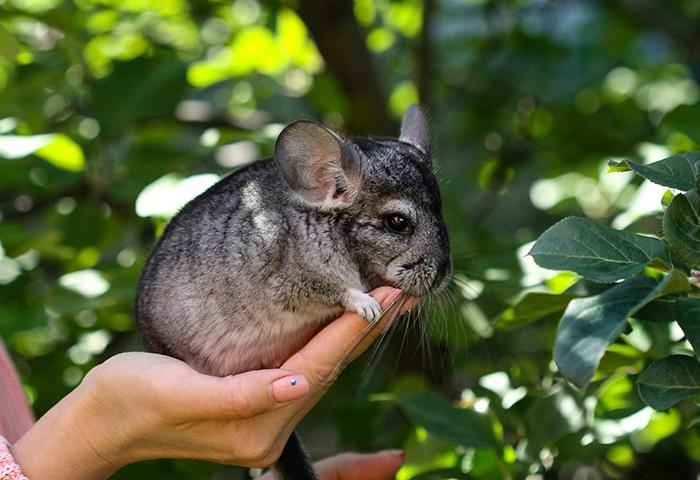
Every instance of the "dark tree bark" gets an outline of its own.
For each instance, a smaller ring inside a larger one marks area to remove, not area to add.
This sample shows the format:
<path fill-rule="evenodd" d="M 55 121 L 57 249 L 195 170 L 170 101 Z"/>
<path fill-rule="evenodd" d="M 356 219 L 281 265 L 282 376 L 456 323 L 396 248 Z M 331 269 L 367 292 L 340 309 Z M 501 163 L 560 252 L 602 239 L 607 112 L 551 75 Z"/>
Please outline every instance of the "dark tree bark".
<path fill-rule="evenodd" d="M 347 118 L 346 129 L 350 134 L 396 135 L 396 124 L 387 111 L 385 94 L 366 45 L 365 33 L 354 17 L 352 0 L 300 0 L 298 8 L 298 13 L 310 31 L 330 73 L 336 77 L 346 94 L 350 107 Z"/>
<path fill-rule="evenodd" d="M 431 109 L 431 89 L 432 67 L 431 49 L 432 29 L 432 18 L 435 5 L 435 0 L 423 0 L 422 25 L 419 40 L 416 51 L 417 81 L 417 85 L 420 103 L 425 108 Z"/>

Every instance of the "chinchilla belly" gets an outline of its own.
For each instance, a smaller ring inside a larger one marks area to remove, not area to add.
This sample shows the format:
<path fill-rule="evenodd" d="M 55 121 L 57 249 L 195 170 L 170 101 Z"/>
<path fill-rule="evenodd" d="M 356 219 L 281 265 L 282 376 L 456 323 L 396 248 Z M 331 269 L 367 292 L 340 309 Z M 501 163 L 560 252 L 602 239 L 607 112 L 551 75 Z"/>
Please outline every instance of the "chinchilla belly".
<path fill-rule="evenodd" d="M 279 367 L 291 356 L 300 349 L 325 325 L 342 313 L 342 307 L 316 305 L 307 307 L 304 311 L 287 312 L 274 302 L 268 300 L 271 296 L 262 291 L 255 296 L 259 299 L 241 298 L 241 293 L 232 291 L 227 294 L 207 295 L 202 292 L 193 295 L 198 289 L 188 289 L 187 293 L 174 286 L 166 296 L 164 292 L 142 292 L 139 301 L 139 326 L 150 350 L 179 358 L 201 372 L 221 376 L 253 370 Z"/>
<path fill-rule="evenodd" d="M 222 376 L 253 370 L 279 367 L 290 357 L 299 350 L 325 325 L 340 313 L 340 308 L 331 313 L 314 312 L 316 314 L 280 312 L 268 328 L 256 328 L 252 325 L 241 328 L 232 328 L 228 329 L 219 327 L 214 332 L 208 333 L 203 331 L 192 336 L 187 356 L 184 360 L 198 370 L 210 374 Z"/>

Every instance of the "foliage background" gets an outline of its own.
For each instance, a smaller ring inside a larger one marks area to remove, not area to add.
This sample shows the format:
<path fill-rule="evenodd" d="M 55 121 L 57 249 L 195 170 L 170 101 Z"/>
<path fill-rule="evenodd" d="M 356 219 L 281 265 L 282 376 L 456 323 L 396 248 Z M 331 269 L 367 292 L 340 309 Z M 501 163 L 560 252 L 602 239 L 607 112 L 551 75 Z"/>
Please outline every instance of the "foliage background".
<path fill-rule="evenodd" d="M 315 118 L 348 134 L 396 135 L 401 112 L 414 101 L 428 107 L 434 135 L 435 159 L 443 181 L 444 207 L 458 272 L 453 304 L 424 317 L 421 324 L 395 333 L 381 356 L 357 361 L 300 427 L 316 458 L 345 449 L 406 448 L 408 461 L 398 478 L 465 478 L 696 478 L 700 456 L 695 403 L 685 402 L 665 412 L 655 412 L 641 404 L 631 379 L 683 337 L 676 327 L 664 323 L 637 328 L 611 345 L 591 386 L 575 391 L 557 373 L 551 357 L 558 316 L 507 309 L 526 291 L 560 292 L 577 280 L 573 274 L 540 270 L 526 256 L 529 242 L 562 216 L 576 214 L 637 232 L 658 233 L 663 189 L 626 173 L 604 176 L 606 160 L 622 157 L 645 163 L 697 147 L 700 137 L 700 0 L 608 0 L 360 0 L 236 1 L 173 0 L 0 0 L 0 332 L 16 361 L 35 412 L 40 415 L 77 384 L 88 369 L 116 352 L 141 348 L 132 319 L 132 303 L 139 272 L 155 238 L 178 206 L 217 178 L 268 154 L 283 123 L 302 117 Z M 131 465 L 114 478 L 243 478 L 244 471 L 196 462 L 164 461 Z M 448 424 L 466 426 L 453 435 L 439 432 Z"/>

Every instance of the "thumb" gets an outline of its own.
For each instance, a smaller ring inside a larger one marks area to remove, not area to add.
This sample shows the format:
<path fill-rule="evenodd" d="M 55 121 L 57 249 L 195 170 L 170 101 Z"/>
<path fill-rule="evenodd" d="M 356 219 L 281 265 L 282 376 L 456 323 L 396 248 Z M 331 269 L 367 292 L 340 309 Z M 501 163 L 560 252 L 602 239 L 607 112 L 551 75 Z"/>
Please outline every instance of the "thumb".
<path fill-rule="evenodd" d="M 389 450 L 370 454 L 345 453 L 317 462 L 315 466 L 322 480 L 391 480 L 402 465 L 404 460 L 404 453 L 400 450 Z"/>
<path fill-rule="evenodd" d="M 245 418 L 252 417 L 273 409 L 281 405 L 304 396 L 309 392 L 309 384 L 305 376 L 281 369 L 251 371 L 225 377 L 218 377 L 202 375 L 196 387 L 198 391 L 190 397 L 190 417 L 194 416 L 206 418 Z"/>
<path fill-rule="evenodd" d="M 316 388 L 327 389 L 347 363 L 351 360 L 355 350 L 373 330 L 380 331 L 390 319 L 391 315 L 376 324 L 371 324 L 355 312 L 345 312 L 342 316 L 328 324 L 298 352 L 285 362 L 284 367 L 305 373 Z M 380 287 L 370 293 L 385 309 L 401 294 L 400 290 L 389 287 Z"/>

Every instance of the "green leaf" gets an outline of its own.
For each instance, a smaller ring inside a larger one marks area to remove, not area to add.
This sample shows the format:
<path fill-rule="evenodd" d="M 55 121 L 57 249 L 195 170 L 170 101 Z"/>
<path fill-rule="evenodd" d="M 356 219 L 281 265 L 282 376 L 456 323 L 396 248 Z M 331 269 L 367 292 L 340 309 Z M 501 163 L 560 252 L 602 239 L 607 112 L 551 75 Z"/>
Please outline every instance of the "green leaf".
<path fill-rule="evenodd" d="M 576 386 L 583 387 L 590 382 L 606 349 L 619 335 L 624 327 L 626 319 L 651 301 L 661 296 L 687 290 L 688 286 L 687 280 L 682 272 L 675 270 L 664 277 L 658 284 L 650 277 L 636 277 L 616 285 L 596 296 L 573 300 L 569 303 L 558 329 L 554 350 L 554 359 L 561 373 Z"/>
<path fill-rule="evenodd" d="M 0 136 L 0 156 L 9 159 L 16 159 L 25 157 L 31 154 L 37 155 L 57 167 L 72 172 L 78 172 L 84 170 L 85 160 L 84 155 L 80 146 L 64 134 L 43 134 L 39 135 L 27 136 L 8 135 Z"/>
<path fill-rule="evenodd" d="M 423 392 L 414 394 L 397 395 L 396 399 L 406 414 L 413 423 L 421 426 L 434 435 L 457 445 L 480 448 L 494 448 L 499 444 L 496 440 L 490 418 L 471 409 L 457 408 L 451 405 L 446 399 L 431 392 Z"/>
<path fill-rule="evenodd" d="M 92 98 L 88 105 L 89 113 L 100 123 L 102 135 L 110 136 L 121 134 L 123 130 L 130 127 L 132 122 L 160 116 L 171 117 L 186 88 L 186 64 L 176 58 L 170 56 L 164 57 L 140 58 L 127 62 L 118 62 L 114 64 L 114 71 L 107 77 L 96 82 L 92 92 Z"/>
<path fill-rule="evenodd" d="M 677 195 L 666 210 L 663 219 L 663 227 L 664 235 L 672 251 L 690 267 L 700 267 L 700 219 L 696 210 L 685 195 Z"/>
<path fill-rule="evenodd" d="M 0 24 L 0 56 L 10 62 L 14 62 L 18 53 L 20 52 L 20 45 L 16 38 L 4 26 Z"/>
<path fill-rule="evenodd" d="M 554 359 L 561 373 L 571 382 L 580 387 L 587 385 L 594 374 L 599 362 L 608 346 L 618 337 L 625 325 L 625 321 L 639 304 L 656 286 L 654 281 L 647 277 L 636 277 L 614 286 L 600 295 L 570 301 L 558 329 L 554 349 Z"/>
<path fill-rule="evenodd" d="M 574 396 L 563 388 L 559 388 L 553 394 L 535 399 L 527 413 L 526 421 L 529 442 L 528 449 L 536 453 L 544 446 L 553 445 L 562 438 L 581 429 L 585 423 L 584 412 L 576 402 Z"/>
<path fill-rule="evenodd" d="M 694 186 L 694 179 L 699 170 L 697 163 L 700 159 L 700 152 L 689 152 L 675 155 L 659 161 L 646 165 L 640 164 L 626 160 L 620 162 L 610 161 L 610 171 L 627 171 L 632 170 L 639 175 L 655 183 L 684 191 L 691 190 Z"/>
<path fill-rule="evenodd" d="M 14 159 L 23 158 L 33 153 L 39 149 L 51 143 L 55 136 L 52 134 L 44 134 L 40 135 L 27 136 L 9 135 L 4 135 L 0 136 L 0 157 L 7 159 Z"/>
<path fill-rule="evenodd" d="M 657 410 L 665 410 L 682 400 L 695 396 L 700 394 L 700 363 L 692 357 L 684 355 L 672 355 L 653 362 L 640 376 L 638 380 L 638 387 L 641 398 L 644 402 Z"/>
<path fill-rule="evenodd" d="M 691 344 L 696 353 L 700 353 L 700 300 L 688 298 L 680 298 L 676 300 L 675 308 L 677 321 L 684 333 L 687 339 Z"/>
<path fill-rule="evenodd" d="M 83 170 L 85 165 L 85 160 L 83 152 L 80 146 L 65 135 L 61 134 L 56 134 L 50 143 L 38 149 L 34 154 L 43 158 L 50 163 L 59 168 L 72 172 L 79 172 Z"/>
<path fill-rule="evenodd" d="M 597 369 L 592 381 L 607 378 L 614 374 L 620 373 L 621 370 L 627 373 L 641 371 L 644 365 L 644 353 L 632 346 L 628 344 L 620 342 L 614 342 L 606 350 L 598 365 Z"/>
<path fill-rule="evenodd" d="M 640 320 L 657 323 L 668 323 L 676 320 L 676 313 L 675 309 L 676 299 L 672 295 L 652 301 L 634 314 L 634 318 Z"/>
<path fill-rule="evenodd" d="M 543 233 L 536 242 L 530 253 L 538 265 L 547 269 L 573 271 L 586 278 L 601 282 L 611 282 L 632 277 L 639 272 L 656 257 L 663 257 L 665 253 L 664 244 L 658 239 L 604 227 L 591 220 L 577 217 L 568 217 L 555 224 Z"/>
<path fill-rule="evenodd" d="M 552 314 L 560 312 L 564 310 L 570 301 L 576 297 L 572 295 L 561 294 L 557 295 L 543 292 L 531 292 L 524 295 L 516 304 L 505 311 L 501 316 L 496 327 L 511 329 L 518 328 Z"/>
<path fill-rule="evenodd" d="M 687 275 L 681 270 L 674 269 L 664 276 L 657 286 L 643 304 L 644 305 L 657 298 L 669 295 L 686 292 L 689 290 L 690 284 Z"/>
<path fill-rule="evenodd" d="M 598 401 L 595 408 L 595 413 L 597 418 L 613 419 L 621 419 L 631 415 L 645 407 L 639 396 L 634 380 L 627 374 L 619 374 L 612 377 L 603 384 L 597 391 Z"/>

